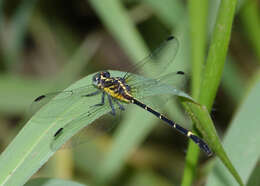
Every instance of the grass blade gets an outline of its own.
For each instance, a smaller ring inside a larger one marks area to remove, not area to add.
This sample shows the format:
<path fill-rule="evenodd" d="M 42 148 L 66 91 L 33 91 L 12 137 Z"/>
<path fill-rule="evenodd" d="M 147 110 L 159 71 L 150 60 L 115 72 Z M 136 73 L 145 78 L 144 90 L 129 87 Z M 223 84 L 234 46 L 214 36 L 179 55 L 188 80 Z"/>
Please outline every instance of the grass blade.
<path fill-rule="evenodd" d="M 130 19 L 127 14 L 127 12 L 124 8 L 121 2 L 117 0 L 109 0 L 105 1 L 101 0 L 92 0 L 88 1 L 90 2 L 92 6 L 98 14 L 101 19 L 103 23 L 113 36 L 116 38 L 120 45 L 131 59 L 135 62 L 137 62 L 141 59 L 143 58 L 144 54 L 148 51 L 142 38 L 136 29 L 133 22 Z"/>
<path fill-rule="evenodd" d="M 248 0 L 250 1 L 245 1 L 244 6 L 241 10 L 240 16 L 250 43 L 251 43 L 252 46 L 259 63 L 260 63 L 260 41 L 259 37 L 260 29 L 259 10 L 259 5 L 258 1 L 254 0 Z"/>
<path fill-rule="evenodd" d="M 191 86 L 192 94 L 195 99 L 199 99 L 198 98 L 200 91 L 201 80 L 202 76 L 202 68 L 204 64 L 205 56 L 207 32 L 207 19 L 208 1 L 203 1 L 199 4 L 192 0 L 189 3 L 189 8 L 191 28 L 190 34 L 191 36 L 191 41 L 192 49 L 191 53 L 192 65 L 192 81 Z M 198 161 L 199 150 L 194 143 L 189 142 L 188 152 L 186 158 L 186 162 L 183 176 L 182 181 L 182 185 L 191 185 L 196 173 L 196 168 Z"/>
<path fill-rule="evenodd" d="M 201 89 L 202 89 L 199 98 L 199 102 L 207 107 L 210 111 L 215 98 L 218 86 L 220 82 L 224 65 L 226 58 L 231 31 L 237 0 L 222 0 L 219 9 L 217 20 L 216 22 L 212 40 L 210 46 L 204 74 Z"/>
<path fill-rule="evenodd" d="M 0 185 L 23 185 L 54 153 L 51 148 L 51 144 L 53 140 L 53 136 L 58 129 L 63 126 L 68 122 L 68 117 L 64 119 L 58 121 L 54 117 L 39 119 L 44 110 L 40 110 L 38 113 L 31 118 L 20 132 L 11 143 L 0 156 L 0 166 L 1 164 L 0 173 L 1 176 L 0 181 Z M 70 88 L 74 88 L 81 87 L 91 82 L 92 76 L 90 75 L 73 84 Z M 77 111 L 79 115 L 85 109 L 83 108 L 80 109 L 80 103 L 75 102 L 73 105 L 78 108 Z M 47 108 L 47 110 L 52 108 L 54 112 L 57 109 L 58 105 L 53 105 Z M 95 104 L 97 101 L 93 100 L 88 102 L 86 106 Z M 72 106 L 69 101 L 65 101 L 63 105 Z M 93 118 L 91 118 L 84 124 L 89 124 Z M 64 111 L 68 110 L 64 106 Z M 42 124 L 38 123 L 42 121 Z M 69 135 L 73 135 L 72 133 Z M 45 105 L 48 106 L 49 104 Z"/>
<path fill-rule="evenodd" d="M 119 128 L 115 137 L 115 141 L 111 149 L 106 156 L 106 158 L 99 164 L 101 165 L 98 169 L 96 173 L 96 180 L 102 183 L 106 183 L 114 177 L 119 171 L 121 169 L 131 150 L 143 141 L 143 140 L 153 128 L 152 121 L 151 117 L 147 117 L 143 123 L 142 127 L 136 130 L 137 121 L 144 117 L 138 112 L 134 110 L 128 110 L 128 112 L 126 120 Z M 92 6 L 95 10 L 106 27 L 110 32 L 117 40 L 126 53 L 133 61 L 133 62 L 137 62 L 144 57 L 148 50 L 145 46 L 144 42 L 128 15 L 121 2 L 117 0 L 110 0 L 106 1 L 100 0 L 92 0 L 88 2 L 90 2 Z M 127 137 L 127 143 L 122 146 L 122 145 L 126 140 Z M 132 135 L 133 132 L 136 135 Z M 106 11 L 109 9 L 111 11 Z"/>
<path fill-rule="evenodd" d="M 36 178 L 38 179 L 33 179 L 28 182 L 28 183 L 24 185 L 27 186 L 36 186 L 34 185 L 41 186 L 85 186 L 85 184 L 82 184 L 75 182 L 67 180 L 56 179 L 44 178 Z"/>
<path fill-rule="evenodd" d="M 215 154 L 220 158 L 222 162 L 231 173 L 234 177 L 239 183 L 240 185 L 244 185 L 243 184 L 239 175 L 234 167 L 234 166 L 228 157 L 223 147 L 215 129 L 214 124 L 206 108 L 206 107 L 190 101 L 183 100 L 185 107 L 195 124 L 195 125 L 199 130 L 204 138 L 212 149 Z"/>
<path fill-rule="evenodd" d="M 0 111 L 4 113 L 12 113 L 10 114 L 24 113 L 24 111 L 28 106 L 31 102 L 33 98 L 39 95 L 44 91 L 49 90 L 51 86 L 49 82 L 42 80 L 36 80 L 36 78 L 32 79 L 33 78 L 25 78 L 21 76 L 14 76 L 9 73 L 7 74 L 1 74 L 0 77 L 0 96 L 6 98 L 4 99 L 0 99 Z M 19 94 L 16 93 L 19 92 Z"/>
<path fill-rule="evenodd" d="M 235 12 L 235 9 L 237 4 L 237 0 L 222 0 L 220 5 L 218 14 L 213 34 L 213 37 L 211 42 L 208 56 L 204 74 L 200 92 L 199 97 L 199 103 L 206 106 L 207 109 L 210 110 L 214 101 L 219 84 L 221 79 L 222 73 L 226 59 L 227 51 L 230 38 L 232 25 Z M 226 166 L 237 181 L 240 185 L 244 185 L 239 175 L 231 163 L 226 154 L 219 143 L 213 144 L 213 133 L 214 126 L 212 122 L 204 120 L 204 122 L 208 122 L 208 127 L 206 123 L 200 131 L 206 130 L 210 134 L 203 134 L 206 135 L 210 135 L 206 139 L 211 141 L 208 141 L 219 157 Z M 200 112 L 201 110 L 191 109 L 196 113 L 195 115 L 200 119 L 207 118 L 204 112 Z M 201 126 L 195 125 L 199 128 Z M 191 154 L 187 156 L 192 156 Z M 195 150 L 192 152 L 196 152 Z"/>
<path fill-rule="evenodd" d="M 1 167 L 0 172 L 1 177 L 0 180 L 0 185 L 23 185 L 53 154 L 61 146 L 70 138 L 80 130 L 91 123 L 95 120 L 103 115 L 108 113 L 111 109 L 109 105 L 97 108 L 98 107 L 91 107 L 100 101 L 100 96 L 95 96 L 86 98 L 76 94 L 76 90 L 81 91 L 81 87 L 85 86 L 91 82 L 93 75 L 93 73 L 72 85 L 67 90 L 74 89 L 75 96 L 70 96 L 70 99 L 64 99 L 66 96 L 71 95 L 69 91 L 64 92 L 63 94 L 59 94 L 48 103 L 41 108 L 28 122 L 4 152 L 0 155 L 0 163 Z M 156 88 L 154 86 L 155 96 L 167 93 L 169 94 L 172 90 L 173 95 L 176 95 L 176 88 L 171 89 L 169 85 L 165 84 Z M 122 72 L 110 71 L 114 77 L 122 77 Z M 89 92 L 79 92 L 83 95 L 96 91 L 96 88 L 89 86 Z M 142 135 L 138 134 L 133 135 L 133 141 L 139 138 L 143 138 L 147 135 Z M 189 100 L 189 96 L 181 91 L 178 95 Z M 135 76 L 135 79 L 131 80 L 138 82 L 144 79 L 140 76 Z M 64 128 L 61 135 L 55 136 L 57 131 L 62 128 Z M 144 131 L 149 132 L 149 130 L 140 130 L 140 126 L 137 130 L 144 134 Z M 88 115 L 88 111 L 93 110 L 95 110 L 94 114 Z M 147 124 L 142 126 L 150 128 L 150 124 L 148 121 Z M 119 144 L 114 147 L 121 147 Z M 137 143 L 128 143 L 132 145 Z M 128 152 L 126 149 L 122 152 Z M 64 127 L 65 125 L 70 127 Z"/>
<path fill-rule="evenodd" d="M 10 24 L 11 36 L 5 43 L 7 47 L 4 47 L 4 55 L 5 59 L 4 60 L 6 67 L 10 68 L 15 64 L 19 62 L 19 55 L 20 55 L 22 50 L 21 50 L 27 27 L 31 16 L 37 1 L 38 0 L 27 0 L 19 4 L 19 7 L 12 18 Z"/>
<path fill-rule="evenodd" d="M 242 104 L 236 114 L 226 135 L 224 139 L 224 146 L 233 162 L 241 176 L 244 183 L 248 182 L 248 180 L 256 165 L 260 156 L 260 149 L 255 147 L 259 146 L 260 140 L 259 132 L 260 128 L 259 123 L 260 123 L 259 110 L 259 106 L 260 102 L 259 98 L 260 92 L 260 73 L 258 72 L 257 76 L 253 82 L 254 82 Z M 207 184 L 211 186 L 218 185 L 218 186 L 225 185 L 237 185 L 234 179 L 223 165 L 218 160 L 210 176 Z"/>

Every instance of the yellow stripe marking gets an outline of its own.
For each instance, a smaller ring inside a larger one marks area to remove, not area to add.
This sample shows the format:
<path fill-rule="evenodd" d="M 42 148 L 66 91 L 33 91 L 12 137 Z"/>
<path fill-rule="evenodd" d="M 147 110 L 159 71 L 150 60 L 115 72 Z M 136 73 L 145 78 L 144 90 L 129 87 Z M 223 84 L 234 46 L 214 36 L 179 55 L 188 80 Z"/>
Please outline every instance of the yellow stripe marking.
<path fill-rule="evenodd" d="M 189 131 L 188 130 L 187 136 L 190 137 L 193 133 Z"/>

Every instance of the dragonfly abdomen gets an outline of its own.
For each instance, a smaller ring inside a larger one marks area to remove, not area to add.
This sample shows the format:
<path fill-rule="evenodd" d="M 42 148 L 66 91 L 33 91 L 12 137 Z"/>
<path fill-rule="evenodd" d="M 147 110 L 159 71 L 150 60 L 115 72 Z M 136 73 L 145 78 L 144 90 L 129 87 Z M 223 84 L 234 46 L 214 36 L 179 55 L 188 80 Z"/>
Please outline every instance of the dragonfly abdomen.
<path fill-rule="evenodd" d="M 167 118 L 163 115 L 153 109 L 149 107 L 145 104 L 133 98 L 131 101 L 131 103 L 135 104 L 148 111 L 154 115 L 168 124 L 171 128 L 175 128 L 178 131 L 192 140 L 205 152 L 206 152 L 209 157 L 212 153 L 212 152 L 208 146 L 202 139 L 195 135 L 190 131 L 182 127 L 173 121 Z"/>

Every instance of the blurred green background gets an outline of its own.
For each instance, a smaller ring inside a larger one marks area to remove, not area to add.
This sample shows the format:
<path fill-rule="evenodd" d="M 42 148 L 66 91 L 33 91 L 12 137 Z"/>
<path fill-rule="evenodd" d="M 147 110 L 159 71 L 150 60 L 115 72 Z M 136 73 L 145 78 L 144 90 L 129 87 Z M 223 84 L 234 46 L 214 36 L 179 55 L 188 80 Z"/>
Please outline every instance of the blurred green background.
<path fill-rule="evenodd" d="M 197 1 L 193 0 L 184 1 L 180 0 L 121 0 L 76 0 L 72 1 L 64 0 L 47 0 L 43 1 L 31 0 L 0 0 L 0 147 L 1 153 L 18 133 L 26 117 L 27 111 L 33 99 L 44 93 L 64 89 L 72 83 L 89 74 L 104 69 L 117 69 L 124 70 L 124 66 L 128 66 L 137 62 L 144 57 L 148 50 L 155 48 L 163 39 L 172 34 L 177 37 L 180 42 L 180 49 L 173 65 L 168 71 L 184 70 L 190 78 L 188 92 L 197 100 L 199 96 L 199 89 L 197 85 L 204 68 L 217 16 L 220 1 L 210 0 Z M 160 185 L 189 185 L 185 180 L 187 160 L 185 160 L 188 143 L 186 138 L 164 126 L 159 125 L 160 121 L 155 119 L 153 124 L 136 129 L 132 129 L 129 123 L 123 122 L 113 133 L 103 136 L 78 148 L 63 150 L 56 153 L 32 178 L 48 177 L 74 180 L 87 185 Z M 259 110 L 259 99 L 260 27 L 259 2 L 252 0 L 244 1 L 237 1 L 226 61 L 220 85 L 213 103 L 211 115 L 219 136 L 223 138 L 233 131 L 233 125 L 237 121 L 250 128 L 250 120 L 259 124 L 259 115 L 250 116 L 253 111 Z M 249 185 L 260 185 L 260 179 L 256 176 L 259 171 L 259 151 L 249 150 L 259 147 L 258 143 L 251 145 L 246 140 L 242 150 L 252 152 L 254 161 L 246 169 L 236 164 L 245 160 L 234 160 L 235 166 L 246 171 L 242 177 L 243 181 Z M 196 173 L 190 181 L 195 185 L 204 185 L 209 182 L 218 183 L 213 179 L 207 179 L 208 176 L 214 177 L 214 166 L 215 158 L 207 158 L 202 154 L 200 158 Z M 242 133 L 246 136 L 250 136 L 260 130 L 260 125 L 250 130 L 234 127 L 238 131 L 227 144 L 227 150 L 230 156 L 238 154 L 234 146 L 238 145 L 236 138 Z M 185 127 L 192 128 L 188 121 L 178 118 L 178 113 L 172 115 Z M 142 123 L 142 115 L 132 120 Z M 129 113 L 129 119 L 133 118 L 133 113 Z M 131 132 L 129 139 L 126 130 Z M 226 184 L 225 179 L 221 183 Z"/>

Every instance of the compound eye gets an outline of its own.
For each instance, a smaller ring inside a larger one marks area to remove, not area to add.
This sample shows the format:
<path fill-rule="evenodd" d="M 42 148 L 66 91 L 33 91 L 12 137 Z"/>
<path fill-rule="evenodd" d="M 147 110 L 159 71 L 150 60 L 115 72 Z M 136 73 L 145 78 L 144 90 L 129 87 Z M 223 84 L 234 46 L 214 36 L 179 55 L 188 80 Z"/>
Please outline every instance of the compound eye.
<path fill-rule="evenodd" d="M 107 78 L 111 77 L 110 76 L 110 73 L 108 71 L 104 71 L 102 75 Z"/>
<path fill-rule="evenodd" d="M 97 73 L 97 74 L 93 76 L 92 80 L 93 82 L 97 82 L 100 78 L 100 73 Z"/>

